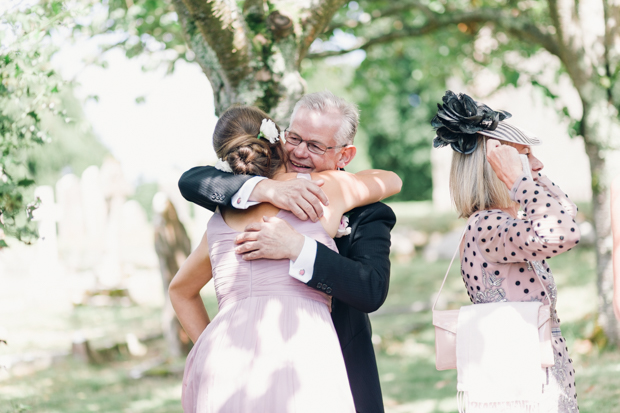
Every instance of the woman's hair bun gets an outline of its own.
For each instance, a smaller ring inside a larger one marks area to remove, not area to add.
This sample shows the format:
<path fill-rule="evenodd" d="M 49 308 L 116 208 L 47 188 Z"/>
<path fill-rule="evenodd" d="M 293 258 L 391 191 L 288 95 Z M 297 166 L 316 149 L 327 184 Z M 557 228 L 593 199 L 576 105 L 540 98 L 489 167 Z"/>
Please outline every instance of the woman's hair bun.
<path fill-rule="evenodd" d="M 231 148 L 226 157 L 226 159 L 234 173 L 238 174 L 259 175 L 266 176 L 271 166 L 271 150 L 269 146 L 259 140 L 252 136 L 248 136 L 247 139 L 238 140 L 239 146 Z"/>
<path fill-rule="evenodd" d="M 235 174 L 243 174 L 265 176 L 271 178 L 284 163 L 285 155 L 281 142 L 270 143 L 267 139 L 257 139 L 263 119 L 271 119 L 265 112 L 255 107 L 247 106 L 234 106 L 225 111 L 220 117 L 216 125 L 213 137 L 213 145 L 218 157 L 227 161 Z M 276 126 L 279 132 L 281 130 Z"/>

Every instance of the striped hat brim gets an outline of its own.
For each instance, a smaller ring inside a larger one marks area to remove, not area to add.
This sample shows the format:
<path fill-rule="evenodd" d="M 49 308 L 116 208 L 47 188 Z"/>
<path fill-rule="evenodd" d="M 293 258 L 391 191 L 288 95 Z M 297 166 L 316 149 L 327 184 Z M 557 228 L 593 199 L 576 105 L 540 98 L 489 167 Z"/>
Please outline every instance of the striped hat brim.
<path fill-rule="evenodd" d="M 479 134 L 500 140 L 529 146 L 533 146 L 542 144 L 541 140 L 532 134 L 524 131 L 506 122 L 503 121 L 498 123 L 498 125 L 496 129 L 492 131 L 484 130 L 478 132 Z"/>

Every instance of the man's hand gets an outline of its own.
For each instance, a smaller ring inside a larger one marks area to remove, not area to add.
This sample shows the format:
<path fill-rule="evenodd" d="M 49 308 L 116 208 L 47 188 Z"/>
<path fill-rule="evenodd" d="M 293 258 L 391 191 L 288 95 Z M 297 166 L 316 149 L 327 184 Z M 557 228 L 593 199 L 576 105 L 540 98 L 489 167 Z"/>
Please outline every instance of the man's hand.
<path fill-rule="evenodd" d="M 237 236 L 235 242 L 238 246 L 235 248 L 235 252 L 242 255 L 244 260 L 252 260 L 264 258 L 271 259 L 285 259 L 296 260 L 301 252 L 305 240 L 304 236 L 300 234 L 287 222 L 276 217 L 263 217 L 264 222 L 251 224 L 246 227 L 244 232 Z"/>
<path fill-rule="evenodd" d="M 324 184 L 324 180 L 315 180 L 311 181 L 304 179 L 295 179 L 287 181 L 278 181 L 269 179 L 265 179 L 257 184 L 250 196 L 250 201 L 265 202 L 270 203 L 277 207 L 291 212 L 297 217 L 302 220 L 310 219 L 311 221 L 316 222 L 323 216 L 323 207 L 321 203 L 327 206 L 329 203 L 328 198 L 320 187 Z"/>
<path fill-rule="evenodd" d="M 487 139 L 487 159 L 493 169 L 500 180 L 505 183 L 509 190 L 512 188 L 516 180 L 521 174 L 523 171 L 523 167 L 517 149 L 508 145 L 502 145 L 498 140 L 492 139 Z"/>

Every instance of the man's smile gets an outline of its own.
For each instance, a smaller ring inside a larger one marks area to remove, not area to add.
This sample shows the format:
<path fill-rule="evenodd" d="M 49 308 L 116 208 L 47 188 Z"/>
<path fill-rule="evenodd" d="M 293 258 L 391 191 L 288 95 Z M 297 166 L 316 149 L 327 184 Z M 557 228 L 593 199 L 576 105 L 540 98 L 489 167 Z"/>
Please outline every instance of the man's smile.
<path fill-rule="evenodd" d="M 303 169 L 307 170 L 308 169 L 312 169 L 310 166 L 304 165 L 296 162 L 292 160 L 289 160 L 289 161 L 294 168 L 299 169 Z"/>

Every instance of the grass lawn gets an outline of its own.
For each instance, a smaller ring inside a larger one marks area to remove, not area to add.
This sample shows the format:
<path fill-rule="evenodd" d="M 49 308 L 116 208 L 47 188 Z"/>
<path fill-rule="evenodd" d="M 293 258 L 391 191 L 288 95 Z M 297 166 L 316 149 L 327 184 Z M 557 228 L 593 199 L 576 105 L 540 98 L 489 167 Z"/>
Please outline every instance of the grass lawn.
<path fill-rule="evenodd" d="M 182 412 L 180 405 L 181 384 L 179 376 L 149 377 L 136 380 L 130 378 L 128 373 L 135 362 L 117 362 L 99 366 L 90 366 L 77 362 L 67 361 L 35 374 L 3 383 L 0 387 L 0 413 L 36 412 L 47 413 L 76 413 L 99 412 L 131 413 L 146 412 L 159 413 Z"/>
<path fill-rule="evenodd" d="M 456 370 L 437 372 L 434 365 L 434 332 L 432 328 L 430 306 L 439 287 L 448 262 L 427 263 L 420 257 L 404 260 L 394 259 L 390 291 L 387 301 L 379 312 L 371 315 L 379 368 L 387 413 L 406 412 L 423 413 L 456 411 Z M 139 412 L 162 413 L 180 412 L 180 374 L 154 376 L 138 379 L 129 378 L 131 370 L 151 357 L 161 356 L 163 343 L 159 341 L 150 346 L 146 359 L 122 359 L 99 366 L 91 366 L 71 361 L 64 361 L 42 371 L 22 377 L 15 377 L 0 382 L 0 413 L 34 412 L 49 413 L 73 413 L 94 412 L 135 413 Z M 563 330 L 575 365 L 581 413 L 605 413 L 620 412 L 620 351 L 610 349 L 599 349 L 585 338 L 592 337 L 596 331 L 595 319 L 596 297 L 593 249 L 579 248 L 549 261 L 559 289 L 558 310 L 563 321 Z M 459 268 L 453 267 L 442 297 L 442 306 L 456 307 L 469 302 L 458 274 Z M 215 298 L 210 294 L 205 297 L 208 309 L 213 316 L 216 307 Z M 182 364 L 182 360 L 177 360 L 175 365 Z"/>
<path fill-rule="evenodd" d="M 387 301 L 378 313 L 371 316 L 375 337 L 379 370 L 387 412 L 431 413 L 436 412 L 456 412 L 456 370 L 436 371 L 434 363 L 434 333 L 431 321 L 430 307 L 447 268 L 448 262 L 426 263 L 421 257 L 404 262 L 393 261 L 390 291 Z M 585 413 L 605 413 L 620 412 L 620 352 L 616 349 L 599 349 L 586 339 L 595 333 L 596 282 L 594 250 L 585 248 L 578 248 L 568 253 L 549 260 L 558 288 L 558 310 L 562 323 L 562 329 L 575 365 L 580 412 Z M 465 293 L 457 265 L 452 268 L 442 295 L 442 308 L 457 308 L 461 305 L 470 303 Z M 407 305 L 412 303 L 420 311 L 406 312 Z"/>

